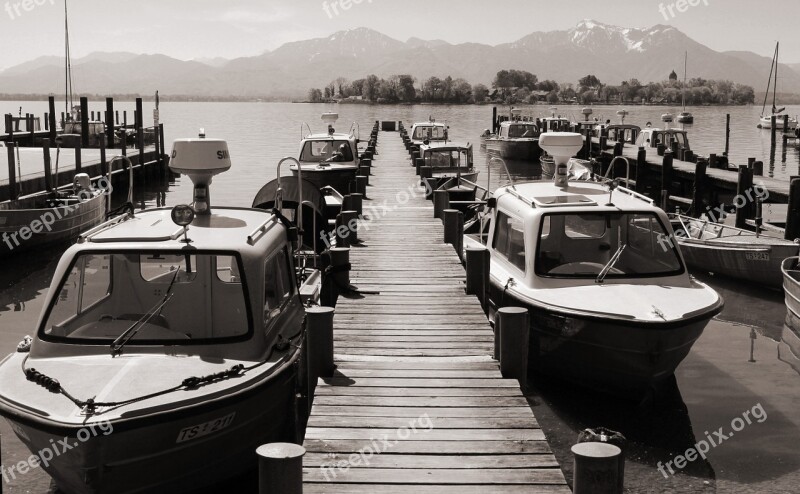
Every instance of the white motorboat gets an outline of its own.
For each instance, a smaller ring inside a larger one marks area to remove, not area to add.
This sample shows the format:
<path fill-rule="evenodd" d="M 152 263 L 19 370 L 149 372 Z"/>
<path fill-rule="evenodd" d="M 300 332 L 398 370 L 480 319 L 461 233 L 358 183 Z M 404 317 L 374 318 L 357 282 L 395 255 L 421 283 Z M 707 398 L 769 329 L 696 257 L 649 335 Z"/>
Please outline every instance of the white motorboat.
<path fill-rule="evenodd" d="M 596 182 L 569 182 L 567 160 L 582 147 L 583 135 L 571 133 L 544 133 L 539 143 L 556 161 L 556 180 L 514 184 L 498 189 L 489 203 L 487 235 L 466 236 L 465 246 L 486 247 L 491 252 L 489 308 L 491 316 L 498 307 L 517 306 L 531 309 L 529 366 L 533 370 L 613 392 L 643 391 L 671 376 L 713 316 L 722 310 L 723 300 L 714 290 L 690 277 L 678 246 L 664 241 L 673 235 L 668 216 L 646 197 L 624 188 Z"/>
<path fill-rule="evenodd" d="M 448 128 L 445 123 L 437 122 L 431 117 L 428 122 L 418 122 L 413 124 L 411 129 L 410 140 L 412 146 L 420 146 L 426 142 L 447 142 L 448 138 Z"/>
<path fill-rule="evenodd" d="M 480 172 L 474 166 L 472 145 L 468 143 L 462 144 L 451 142 L 430 142 L 420 146 L 420 155 L 423 160 L 423 166 L 431 167 L 432 177 L 438 179 L 439 185 L 453 178 L 458 184 L 463 179 L 475 183 Z"/>
<path fill-rule="evenodd" d="M 42 466 L 64 493 L 184 492 L 203 487 L 256 466 L 255 447 L 267 442 L 295 439 L 294 408 L 298 382 L 298 365 L 304 338 L 304 310 L 301 295 L 320 278 L 311 275 L 301 287 L 295 270 L 292 232 L 281 212 L 245 208 L 211 207 L 209 191 L 212 176 L 231 167 L 226 142 L 212 139 L 187 139 L 174 142 L 171 170 L 189 175 L 195 185 L 193 206 L 152 209 L 115 218 L 84 233 L 60 260 L 33 337 L 0 363 L 0 411 L 22 442 L 41 459 L 57 440 L 73 446 L 50 457 Z"/>
<path fill-rule="evenodd" d="M 348 133 L 337 133 L 333 126 L 338 119 L 338 113 L 329 112 L 322 114 L 322 120 L 327 126 L 327 132 L 314 134 L 305 123 L 302 127 L 308 128 L 308 132 L 302 136 L 298 160 L 299 164 L 290 164 L 290 169 L 294 175 L 298 176 L 298 168 L 302 168 L 302 174 L 305 179 L 313 183 L 319 188 L 330 187 L 343 195 L 355 189 L 355 182 L 359 167 L 358 142 L 359 137 L 357 124 L 353 123 Z"/>

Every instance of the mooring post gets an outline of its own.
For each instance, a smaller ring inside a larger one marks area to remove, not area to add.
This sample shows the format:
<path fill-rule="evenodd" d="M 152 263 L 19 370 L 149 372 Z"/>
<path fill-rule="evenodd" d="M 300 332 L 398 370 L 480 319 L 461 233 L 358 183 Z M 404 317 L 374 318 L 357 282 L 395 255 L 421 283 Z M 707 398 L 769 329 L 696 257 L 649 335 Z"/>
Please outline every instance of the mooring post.
<path fill-rule="evenodd" d="M 790 115 L 787 114 L 783 115 L 783 132 L 784 134 L 788 133 L 789 129 L 789 124 L 788 122 L 789 116 Z"/>
<path fill-rule="evenodd" d="M 646 190 L 645 182 L 647 174 L 647 166 L 646 149 L 642 146 L 640 146 L 637 153 L 636 172 L 635 178 L 636 180 L 636 191 L 642 193 Z"/>
<path fill-rule="evenodd" d="M 449 192 L 446 190 L 437 190 L 433 192 L 434 218 L 443 219 L 444 211 L 450 208 L 449 199 Z"/>
<path fill-rule="evenodd" d="M 367 198 L 367 177 L 360 175 L 356 175 L 356 192 L 362 194 L 363 198 Z"/>
<path fill-rule="evenodd" d="M 302 446 L 290 443 L 271 443 L 260 446 L 256 451 L 258 458 L 259 494 L 303 494 L 303 474 L 302 461 L 306 451 Z"/>
<path fill-rule="evenodd" d="M 499 335 L 499 358 L 501 372 L 504 378 L 518 379 L 522 387 L 526 385 L 527 375 L 529 336 L 529 313 L 527 309 L 518 307 L 504 307 L 499 309 L 496 314 L 496 335 Z"/>
<path fill-rule="evenodd" d="M 735 211 L 735 226 L 738 228 L 746 228 L 746 220 L 752 216 L 752 206 L 751 201 L 747 199 L 748 195 L 752 195 L 753 179 L 752 170 L 745 165 L 740 165 L 739 170 L 737 184 L 737 197 L 734 201 Z M 740 199 L 743 204 L 740 206 L 735 203 Z"/>
<path fill-rule="evenodd" d="M 19 197 L 19 193 L 16 173 L 15 158 L 15 142 L 6 142 L 7 150 L 8 165 L 9 185 L 9 196 L 10 200 L 15 200 Z"/>
<path fill-rule="evenodd" d="M 120 148 L 122 152 L 122 156 L 127 156 L 127 125 L 128 127 L 127 118 L 127 111 L 123 111 L 123 132 L 121 137 L 121 141 Z"/>
<path fill-rule="evenodd" d="M 331 307 L 318 306 L 306 308 L 307 346 L 308 398 L 308 411 L 310 415 L 315 389 L 319 377 L 332 377 L 335 369 L 334 358 L 334 338 L 333 325 L 335 309 Z"/>
<path fill-rule="evenodd" d="M 358 243 L 358 215 L 357 211 L 351 210 L 345 210 L 341 212 L 339 216 L 341 223 L 337 230 L 342 229 L 346 230 L 344 234 L 347 238 L 347 244 L 352 245 Z"/>
<path fill-rule="evenodd" d="M 619 475 L 620 469 L 619 464 L 621 460 L 622 450 L 617 446 L 602 442 L 584 442 L 572 446 L 571 450 L 574 456 L 573 494 L 622 494 L 624 481 Z"/>
<path fill-rule="evenodd" d="M 754 161 L 752 168 L 752 174 L 755 176 L 763 176 L 763 161 L 757 160 L 759 161 Z"/>
<path fill-rule="evenodd" d="M 664 153 L 662 164 L 661 189 L 662 201 L 661 208 L 665 210 L 667 209 L 672 180 L 673 168 L 673 154 L 671 150 L 669 150 Z"/>
<path fill-rule="evenodd" d="M 497 108 L 495 105 L 492 110 L 492 124 L 491 129 L 492 127 L 492 132 L 496 134 L 498 126 L 497 119 Z"/>
<path fill-rule="evenodd" d="M 708 167 L 714 169 L 714 168 L 718 168 L 717 155 L 713 153 L 709 154 L 708 161 Z"/>
<path fill-rule="evenodd" d="M 137 164 L 144 165 L 144 149 L 145 145 L 144 134 L 144 125 L 142 105 L 142 98 L 136 98 L 136 114 L 137 142 L 138 153 Z"/>
<path fill-rule="evenodd" d="M 53 183 L 53 179 L 51 167 L 50 139 L 46 138 L 42 140 L 43 160 L 44 169 L 45 187 L 48 193 L 54 191 Z M 56 177 L 56 187 L 57 183 L 58 177 Z"/>
<path fill-rule="evenodd" d="M 468 247 L 466 250 L 466 293 L 476 295 L 480 301 L 485 313 L 488 309 L 487 300 L 487 295 L 489 286 L 490 252 L 487 248 L 481 247 Z"/>
<path fill-rule="evenodd" d="M 695 166 L 695 176 L 694 187 L 693 202 L 694 216 L 699 217 L 703 211 L 704 199 L 706 187 L 707 169 L 707 163 L 700 159 Z"/>
<path fill-rule="evenodd" d="M 776 145 L 776 138 L 777 124 L 776 117 L 777 116 L 773 115 L 770 117 L 771 125 L 771 130 L 770 128 L 771 136 L 771 148 L 774 148 Z"/>
<path fill-rule="evenodd" d="M 82 165 L 81 142 L 76 140 L 74 144 L 75 164 L 75 173 L 81 173 L 82 169 Z"/>
<path fill-rule="evenodd" d="M 80 97 L 80 108 L 81 138 L 81 145 L 84 147 L 89 147 L 89 131 L 88 98 L 86 97 Z"/>
<path fill-rule="evenodd" d="M 620 141 L 618 141 L 614 144 L 613 153 L 613 157 L 617 157 L 622 156 L 624 143 Z"/>
<path fill-rule="evenodd" d="M 790 185 L 787 212 L 785 231 L 785 239 L 792 241 L 800 237 L 800 176 L 792 176 L 790 179 Z"/>
<path fill-rule="evenodd" d="M 349 210 L 357 212 L 357 217 L 361 218 L 363 215 L 363 195 L 359 193 L 352 193 L 344 197 L 342 208 L 344 210 Z"/>
<path fill-rule="evenodd" d="M 110 174 L 108 168 L 108 163 L 106 159 L 106 145 L 105 134 L 101 133 L 98 137 L 99 137 L 100 151 L 100 159 L 101 171 L 102 175 L 110 178 Z"/>
<path fill-rule="evenodd" d="M 334 282 L 335 293 L 340 294 L 349 288 L 350 284 L 350 247 L 336 247 L 330 249 L 331 269 L 331 277 Z"/>
<path fill-rule="evenodd" d="M 462 212 L 454 209 L 447 209 L 443 211 L 444 235 L 444 242 L 453 246 L 460 260 L 464 261 L 462 252 L 463 240 L 464 216 Z"/>
<path fill-rule="evenodd" d="M 106 97 L 106 134 L 107 142 L 106 146 L 110 149 L 113 149 L 114 145 L 115 128 L 114 119 L 114 103 L 112 97 Z"/>
<path fill-rule="evenodd" d="M 55 100 L 55 96 L 48 96 L 48 104 L 49 110 L 47 118 L 48 118 L 48 123 L 49 137 L 51 142 L 55 142 L 57 136 L 56 127 L 56 119 Z"/>
<path fill-rule="evenodd" d="M 584 158 L 585 159 L 587 160 L 591 159 L 592 139 L 592 133 L 588 128 L 587 130 L 585 140 L 584 153 L 585 151 Z"/>
<path fill-rule="evenodd" d="M 726 116 L 725 140 L 725 147 L 724 156 L 727 156 L 729 152 L 730 136 L 730 125 L 731 117 L 729 113 Z"/>
<path fill-rule="evenodd" d="M 424 165 L 424 159 L 422 158 L 417 158 L 414 160 L 414 164 L 416 169 L 416 175 L 420 177 L 421 171 L 421 169 Z"/>

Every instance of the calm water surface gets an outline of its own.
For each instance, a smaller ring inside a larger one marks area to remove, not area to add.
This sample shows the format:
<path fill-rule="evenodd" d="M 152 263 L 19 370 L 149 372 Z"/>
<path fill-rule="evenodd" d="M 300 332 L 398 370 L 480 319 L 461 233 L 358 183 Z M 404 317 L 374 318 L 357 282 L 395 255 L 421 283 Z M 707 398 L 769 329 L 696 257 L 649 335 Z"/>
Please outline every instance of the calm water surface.
<path fill-rule="evenodd" d="M 738 493 L 763 492 L 800 493 L 800 363 L 782 340 L 793 341 L 798 337 L 783 325 L 785 309 L 781 293 L 696 273 L 722 293 L 728 303 L 723 313 L 712 322 L 676 374 L 675 382 L 663 395 L 643 404 L 629 403 L 548 382 L 536 382 L 532 405 L 569 478 L 571 461 L 568 449 L 582 428 L 604 426 L 623 432 L 628 438 L 627 484 L 630 492 L 703 492 Z M 213 189 L 215 203 L 247 207 L 260 186 L 275 177 L 277 161 L 282 157 L 297 155 L 301 122 L 308 122 L 315 131 L 323 130 L 319 116 L 326 109 L 341 113 L 337 131 L 347 131 L 353 121 L 359 123 L 365 137 L 374 120 L 401 120 L 408 123 L 433 117 L 450 125 L 453 139 L 473 142 L 483 184 L 486 179 L 486 157 L 477 135 L 491 124 L 491 106 L 394 106 L 233 103 L 162 103 L 160 111 L 168 142 L 179 137 L 193 137 L 202 126 L 208 136 L 228 139 L 234 169 L 214 178 Z M 760 107 L 703 107 L 691 109 L 697 122 L 690 130 L 691 145 L 698 153 L 723 152 L 725 113 L 732 113 L 731 161 L 743 164 L 751 156 L 761 160 L 776 178 L 800 174 L 800 152 L 792 146 L 783 153 L 779 145 L 771 167 L 768 132 L 755 129 Z M 5 260 L 0 273 L 0 355 L 13 351 L 19 340 L 34 329 L 61 248 Z M 692 462 L 677 475 L 664 478 L 656 468 L 721 427 L 729 432 L 731 420 L 760 404 L 768 416 L 762 424 L 755 422 L 707 453 L 707 459 Z M 157 202 L 172 205 L 191 201 L 191 187 L 188 180 L 180 179 L 169 185 L 137 192 L 139 205 L 155 206 Z M 39 469 L 11 481 L 4 492 L 45 492 L 50 482 Z M 29 455 L 2 420 L 3 461 L 6 466 Z M 656 124 L 666 107 L 628 107 L 630 114 L 625 121 L 643 126 L 648 120 Z M 43 114 L 47 105 L 40 102 L 0 102 L 0 113 L 23 111 Z M 539 174 L 539 167 L 526 163 L 509 163 L 510 174 L 522 179 Z M 616 120 L 616 107 L 597 107 L 594 116 Z M 491 169 L 492 188 L 506 180 L 495 164 Z M 561 107 L 559 114 L 579 118 L 579 107 Z M 118 110 L 128 110 L 132 121 L 132 103 L 117 103 Z M 545 116 L 546 106 L 530 108 L 532 114 Z M 800 107 L 789 107 L 792 116 L 800 112 Z M 153 105 L 145 105 L 145 115 L 149 115 Z M 395 133 L 383 137 L 400 139 Z M 102 109 L 97 103 L 89 108 Z"/>

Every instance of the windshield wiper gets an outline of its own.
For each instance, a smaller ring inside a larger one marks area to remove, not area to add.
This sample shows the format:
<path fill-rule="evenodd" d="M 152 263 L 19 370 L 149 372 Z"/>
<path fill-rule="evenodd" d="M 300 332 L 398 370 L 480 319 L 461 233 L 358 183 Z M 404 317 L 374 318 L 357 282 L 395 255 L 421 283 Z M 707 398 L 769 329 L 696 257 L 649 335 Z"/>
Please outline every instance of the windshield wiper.
<path fill-rule="evenodd" d="M 139 331 L 146 324 L 154 317 L 160 314 L 163 309 L 173 296 L 172 289 L 180 271 L 180 267 L 178 267 L 171 281 L 163 298 L 152 307 L 148 312 L 135 322 L 113 341 L 110 347 L 112 357 L 121 354 L 123 348 Z"/>
<path fill-rule="evenodd" d="M 598 275 L 596 279 L 596 283 L 602 283 L 607 275 L 614 266 L 619 259 L 627 244 L 622 244 L 608 262 L 603 268 Z"/>

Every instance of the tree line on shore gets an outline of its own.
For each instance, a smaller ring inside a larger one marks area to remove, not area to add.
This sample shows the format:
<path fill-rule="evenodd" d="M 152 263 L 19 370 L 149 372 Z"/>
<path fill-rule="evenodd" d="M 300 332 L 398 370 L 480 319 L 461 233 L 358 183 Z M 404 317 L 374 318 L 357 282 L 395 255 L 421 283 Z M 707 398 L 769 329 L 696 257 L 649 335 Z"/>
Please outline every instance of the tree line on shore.
<path fill-rule="evenodd" d="M 501 70 L 496 75 L 490 88 L 483 84 L 471 84 L 462 78 L 440 77 L 433 76 L 421 81 L 410 75 L 404 74 L 381 78 L 373 74 L 361 79 L 350 81 L 343 77 L 338 77 L 322 88 L 311 88 L 308 93 L 308 101 L 319 102 L 334 100 L 351 100 L 375 103 L 434 103 L 467 104 L 495 103 L 502 104 L 563 103 L 589 104 L 594 103 L 619 104 L 680 104 L 685 96 L 687 105 L 743 105 L 755 103 L 755 93 L 752 87 L 726 80 L 689 79 L 684 86 L 673 71 L 666 81 L 643 83 L 634 78 L 616 85 L 606 84 L 593 75 L 587 75 L 574 84 L 570 83 L 562 84 L 552 80 L 540 80 L 531 72 L 516 70 Z"/>

